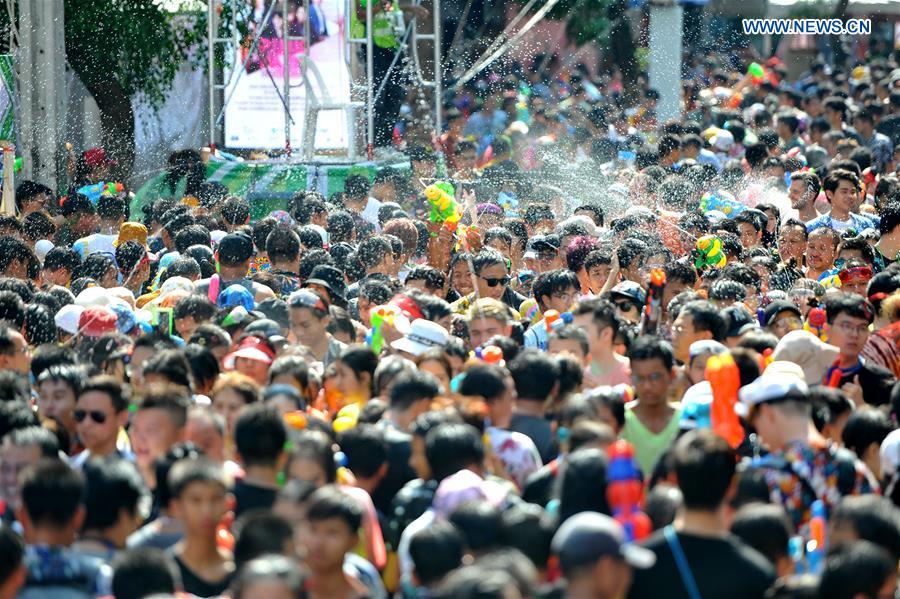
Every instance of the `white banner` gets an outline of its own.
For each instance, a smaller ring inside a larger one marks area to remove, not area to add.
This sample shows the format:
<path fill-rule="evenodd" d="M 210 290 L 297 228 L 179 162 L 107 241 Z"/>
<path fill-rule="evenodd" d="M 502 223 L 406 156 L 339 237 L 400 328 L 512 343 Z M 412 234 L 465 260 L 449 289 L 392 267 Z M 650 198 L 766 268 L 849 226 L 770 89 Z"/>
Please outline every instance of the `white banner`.
<path fill-rule="evenodd" d="M 224 129 L 226 147 L 249 149 L 282 149 L 286 146 L 283 95 L 285 61 L 289 68 L 291 131 L 290 147 L 297 149 L 301 147 L 306 104 L 301 58 L 304 53 L 303 31 L 306 17 L 303 3 L 291 0 L 288 18 L 289 36 L 287 61 L 284 55 L 283 22 L 281 12 L 282 0 L 276 0 L 275 10 L 263 29 L 254 52 L 248 57 L 249 48 L 242 48 L 234 63 L 239 70 L 246 60 L 246 67 L 242 73 L 226 70 L 225 80 L 231 84 L 225 90 L 226 101 Z M 344 13 L 344 0 L 310 0 L 311 64 L 309 75 L 312 90 L 320 103 L 333 102 L 347 103 L 350 99 L 350 80 L 345 42 L 349 20 Z M 339 109 L 319 112 L 315 147 L 323 149 L 346 148 L 348 144 L 346 114 Z M 266 14 L 270 0 L 256 0 L 255 23 L 250 23 L 254 33 L 256 25 Z"/>

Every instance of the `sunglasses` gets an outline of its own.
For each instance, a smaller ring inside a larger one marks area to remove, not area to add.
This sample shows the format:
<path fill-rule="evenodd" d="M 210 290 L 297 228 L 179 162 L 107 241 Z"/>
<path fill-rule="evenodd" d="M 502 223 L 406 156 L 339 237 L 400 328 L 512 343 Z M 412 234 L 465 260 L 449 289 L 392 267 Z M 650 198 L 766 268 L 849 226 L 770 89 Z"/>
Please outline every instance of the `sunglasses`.
<path fill-rule="evenodd" d="M 89 415 L 92 420 L 98 424 L 102 424 L 107 420 L 107 415 L 101 411 L 88 411 L 75 409 L 73 413 L 74 418 L 77 423 L 82 423 Z"/>
<path fill-rule="evenodd" d="M 872 278 L 873 274 L 872 269 L 867 266 L 859 266 L 841 270 L 839 274 L 839 277 L 842 283 L 846 283 L 857 278 L 868 280 Z"/>
<path fill-rule="evenodd" d="M 505 286 L 510 282 L 511 278 L 509 275 L 498 278 L 494 278 L 480 277 L 485 281 L 488 286 L 492 288 L 500 285 Z"/>
<path fill-rule="evenodd" d="M 627 312 L 636 307 L 632 302 L 624 301 L 619 302 L 614 302 L 615 306 L 620 310 L 624 312 Z"/>

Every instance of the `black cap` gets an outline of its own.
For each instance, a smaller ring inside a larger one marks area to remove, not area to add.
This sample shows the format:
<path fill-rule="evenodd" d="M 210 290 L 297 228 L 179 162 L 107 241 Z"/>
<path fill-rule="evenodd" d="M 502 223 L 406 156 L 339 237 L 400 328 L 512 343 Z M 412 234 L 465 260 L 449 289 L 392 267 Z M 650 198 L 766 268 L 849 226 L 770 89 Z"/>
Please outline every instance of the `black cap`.
<path fill-rule="evenodd" d="M 314 267 L 304 285 L 317 284 L 327 289 L 331 298 L 331 303 L 345 308 L 347 304 L 346 297 L 346 283 L 343 272 L 333 266 L 320 264 Z"/>
<path fill-rule="evenodd" d="M 218 261 L 226 266 L 237 266 L 251 259 L 254 253 L 253 243 L 251 238 L 247 235 L 242 233 L 231 233 L 222 237 L 217 247 Z"/>
<path fill-rule="evenodd" d="M 257 304 L 256 310 L 260 312 L 268 319 L 277 323 L 283 332 L 290 330 L 290 313 L 288 305 L 284 300 L 276 298 L 269 298 Z"/>
<path fill-rule="evenodd" d="M 537 251 L 559 251 L 561 244 L 560 236 L 553 234 L 549 234 L 547 235 L 539 235 L 532 238 L 530 242 L 530 249 Z"/>
<path fill-rule="evenodd" d="M 649 569 L 656 563 L 656 555 L 649 549 L 626 543 L 623 527 L 609 516 L 595 512 L 581 512 L 565 520 L 553 536 L 551 549 L 557 555 L 564 573 L 570 573 L 576 568 L 593 564 L 604 557 L 611 556 L 625 560 L 631 566 L 640 569 Z"/>
<path fill-rule="evenodd" d="M 722 310 L 722 315 L 726 324 L 726 337 L 736 337 L 744 334 L 749 331 L 759 327 L 757 320 L 748 310 L 741 306 L 730 306 Z"/>
<path fill-rule="evenodd" d="M 799 318 L 803 318 L 800 309 L 793 303 L 787 300 L 777 300 L 770 303 L 764 310 L 764 321 L 766 326 L 770 326 L 778 315 L 783 312 L 791 312 Z"/>

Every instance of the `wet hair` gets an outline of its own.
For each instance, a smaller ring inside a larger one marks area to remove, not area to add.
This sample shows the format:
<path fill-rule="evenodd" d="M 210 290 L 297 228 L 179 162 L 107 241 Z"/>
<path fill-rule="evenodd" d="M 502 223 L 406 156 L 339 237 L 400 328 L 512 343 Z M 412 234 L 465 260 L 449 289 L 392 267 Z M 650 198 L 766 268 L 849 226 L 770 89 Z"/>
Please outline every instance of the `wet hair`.
<path fill-rule="evenodd" d="M 246 466 L 274 466 L 284 451 L 284 447 L 287 440 L 287 430 L 283 419 L 278 411 L 272 406 L 260 403 L 256 403 L 248 406 L 240 412 L 235 423 L 234 440 L 236 448 L 242 462 Z"/>
<path fill-rule="evenodd" d="M 884 549 L 866 541 L 859 541 L 831 552 L 826 559 L 819 585 L 819 599 L 835 599 L 858 596 L 876 597 L 879 591 L 890 576 L 896 572 L 896 562 Z"/>
<path fill-rule="evenodd" d="M 684 504 L 687 509 L 696 509 L 708 511 L 717 509 L 722 503 L 735 475 L 736 461 L 734 451 L 723 439 L 709 430 L 696 430 L 689 432 L 677 441 L 672 451 L 671 458 L 673 469 L 677 476 L 678 486 L 684 498 Z"/>
<path fill-rule="evenodd" d="M 411 538 L 409 548 L 410 556 L 414 565 L 416 576 L 422 586 L 428 587 L 442 580 L 445 576 L 459 567 L 462 561 L 464 548 L 462 535 L 450 522 L 438 521 L 432 525 L 419 531 Z"/>
<path fill-rule="evenodd" d="M 611 513 L 606 494 L 607 457 L 603 450 L 594 448 L 584 448 L 569 454 L 563 465 L 557 480 L 556 494 L 559 499 L 558 521 L 563 522 L 571 516 L 584 511 L 598 512 L 609 515 Z"/>
<path fill-rule="evenodd" d="M 327 483 L 334 483 L 337 478 L 337 470 L 332 449 L 332 439 L 322 431 L 312 430 L 305 430 L 292 439 L 292 446 L 289 463 L 298 460 L 307 460 L 318 463 L 324 472 Z"/>
<path fill-rule="evenodd" d="M 336 487 L 332 486 L 327 486 L 319 489 L 309 498 L 307 505 L 307 520 L 314 522 L 332 519 L 339 519 L 344 521 L 352 534 L 356 534 L 362 523 L 363 509 L 356 500 Z"/>
<path fill-rule="evenodd" d="M 441 481 L 463 469 L 483 462 L 485 449 L 482 437 L 477 429 L 468 424 L 449 422 L 443 422 L 431 428 L 425 436 L 425 455 L 435 480 Z"/>
<path fill-rule="evenodd" d="M 789 540 L 793 533 L 792 525 L 782 505 L 772 505 L 752 503 L 744 506 L 737 512 L 731 525 L 731 532 L 751 547 L 759 552 L 764 556 L 774 565 L 781 559 L 789 555 Z"/>
<path fill-rule="evenodd" d="M 83 469 L 86 483 L 85 504 L 86 512 L 82 530 L 96 530 L 103 531 L 116 525 L 122 510 L 133 516 L 141 515 L 142 502 L 148 498 L 146 487 L 134 463 L 121 459 L 93 460 L 86 462 Z"/>
<path fill-rule="evenodd" d="M 34 465 L 27 468 L 20 476 L 20 491 L 23 506 L 33 525 L 63 528 L 70 523 L 84 502 L 85 481 L 82 472 L 72 469 L 62 460 L 44 458 Z"/>
<path fill-rule="evenodd" d="M 174 594 L 181 586 L 180 575 L 174 560 L 161 549 L 149 547 L 133 547 L 118 553 L 112 562 L 113 574 L 111 584 L 112 593 L 118 599 L 141 599 L 150 595 L 161 594 Z"/>

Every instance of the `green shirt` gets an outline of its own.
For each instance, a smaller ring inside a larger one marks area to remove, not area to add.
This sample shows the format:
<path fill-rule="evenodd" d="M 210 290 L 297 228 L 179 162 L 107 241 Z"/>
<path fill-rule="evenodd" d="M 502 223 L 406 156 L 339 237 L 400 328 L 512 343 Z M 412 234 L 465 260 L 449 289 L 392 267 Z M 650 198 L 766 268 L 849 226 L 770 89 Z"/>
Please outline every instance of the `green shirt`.
<path fill-rule="evenodd" d="M 644 475 L 645 479 L 650 477 L 656 464 L 660 458 L 668 449 L 678 433 L 681 413 L 680 404 L 674 404 L 675 412 L 667 425 L 661 433 L 656 434 L 647 429 L 634 413 L 632 407 L 626 407 L 625 418 L 625 423 L 620 436 L 634 446 L 635 457 Z"/>
<path fill-rule="evenodd" d="M 390 49 L 398 47 L 399 43 L 395 34 L 394 27 L 394 20 L 396 16 L 388 15 L 384 11 L 379 9 L 372 17 L 373 29 L 373 41 L 375 45 L 381 48 Z M 351 25 L 350 29 L 352 38 L 360 38 L 365 37 L 365 21 L 360 21 L 357 17 L 355 11 L 351 11 Z M 392 13 L 400 13 L 399 6 L 394 1 Z M 362 7 L 366 6 L 368 0 L 360 0 Z"/>

